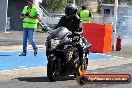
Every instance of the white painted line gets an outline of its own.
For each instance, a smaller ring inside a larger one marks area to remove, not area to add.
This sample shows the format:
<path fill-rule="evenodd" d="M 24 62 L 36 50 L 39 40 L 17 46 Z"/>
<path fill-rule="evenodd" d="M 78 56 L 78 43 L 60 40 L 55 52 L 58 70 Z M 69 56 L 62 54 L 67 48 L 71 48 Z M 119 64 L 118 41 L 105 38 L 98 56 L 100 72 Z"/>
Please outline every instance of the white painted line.
<path fill-rule="evenodd" d="M 115 58 L 123 58 L 125 57 L 113 56 Z"/>
<path fill-rule="evenodd" d="M 7 50 L 9 51 L 5 50 L 5 51 L 4 50 L 0 51 L 1 52 L 20 52 L 24 51 L 22 49 L 16 50 L 17 49 L 13 50 Z M 38 49 L 38 51 L 47 51 L 44 49 Z M 28 49 L 28 51 L 35 51 L 32 49 Z"/>
<path fill-rule="evenodd" d="M 17 50 L 19 51 L 13 50 L 15 51 L 0 51 L 1 52 L 19 52 L 23 50 Z"/>
<path fill-rule="evenodd" d="M 20 66 L 18 67 L 24 68 L 27 66 Z"/>
<path fill-rule="evenodd" d="M 0 37 L 0 39 L 7 40 L 16 40 L 20 41 L 20 39 L 9 38 L 5 37 Z"/>
<path fill-rule="evenodd" d="M 123 57 L 117 57 L 120 58 L 125 58 Z"/>
<path fill-rule="evenodd" d="M 109 56 L 113 56 L 111 55 L 106 55 Z"/>
<path fill-rule="evenodd" d="M 0 72 L 4 72 L 13 71 L 26 70 L 35 68 L 42 67 L 46 67 L 44 66 L 38 66 L 34 67 L 31 67 L 21 68 L 9 70 L 4 70 L 0 71 Z"/>
<path fill-rule="evenodd" d="M 116 58 L 119 56 L 112 56 Z"/>
<path fill-rule="evenodd" d="M 106 60 L 118 59 L 120 58 L 106 58 L 108 59 L 104 59 L 94 60 L 90 60 L 89 62 L 101 61 Z"/>

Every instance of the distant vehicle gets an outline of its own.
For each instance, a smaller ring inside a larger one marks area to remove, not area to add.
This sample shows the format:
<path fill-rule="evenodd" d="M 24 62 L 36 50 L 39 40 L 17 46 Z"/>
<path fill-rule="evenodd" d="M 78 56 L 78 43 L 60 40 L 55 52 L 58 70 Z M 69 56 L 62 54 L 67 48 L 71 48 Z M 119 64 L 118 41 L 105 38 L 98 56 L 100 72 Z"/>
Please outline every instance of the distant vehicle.
<path fill-rule="evenodd" d="M 64 17 L 64 14 L 51 14 L 48 18 L 47 16 L 45 17 L 41 17 L 41 20 L 46 24 L 51 27 L 56 26 L 54 25 L 58 25 L 57 24 L 63 15 Z"/>

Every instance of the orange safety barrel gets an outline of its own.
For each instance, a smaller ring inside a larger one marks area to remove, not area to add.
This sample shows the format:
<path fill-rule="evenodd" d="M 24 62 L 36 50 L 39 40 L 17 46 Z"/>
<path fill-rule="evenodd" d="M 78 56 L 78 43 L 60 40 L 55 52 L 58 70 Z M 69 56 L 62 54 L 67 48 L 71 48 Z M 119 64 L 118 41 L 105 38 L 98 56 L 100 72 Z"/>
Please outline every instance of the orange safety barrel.
<path fill-rule="evenodd" d="M 92 44 L 91 49 L 90 47 L 90 52 L 103 53 L 108 53 L 112 51 L 112 25 L 110 24 L 102 24 L 88 23 L 84 23 L 82 24 L 83 28 L 83 32 L 84 31 L 83 35 L 87 40 L 88 42 Z"/>

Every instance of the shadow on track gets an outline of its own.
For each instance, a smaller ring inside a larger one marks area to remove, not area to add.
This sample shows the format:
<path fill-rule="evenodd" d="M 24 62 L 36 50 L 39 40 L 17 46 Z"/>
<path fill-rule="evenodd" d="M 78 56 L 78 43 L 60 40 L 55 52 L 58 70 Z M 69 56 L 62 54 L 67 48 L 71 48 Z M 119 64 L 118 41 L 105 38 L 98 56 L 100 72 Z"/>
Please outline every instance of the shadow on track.
<path fill-rule="evenodd" d="M 21 77 L 17 78 L 14 78 L 20 81 L 33 82 L 49 82 L 49 79 L 46 77 Z"/>
<path fill-rule="evenodd" d="M 21 77 L 17 78 L 14 78 L 20 81 L 33 82 L 50 82 L 48 78 L 46 77 Z M 61 78 L 63 79 L 56 80 L 59 81 L 65 81 L 70 80 L 74 80 L 76 79 L 72 76 L 67 76 L 65 77 Z"/>

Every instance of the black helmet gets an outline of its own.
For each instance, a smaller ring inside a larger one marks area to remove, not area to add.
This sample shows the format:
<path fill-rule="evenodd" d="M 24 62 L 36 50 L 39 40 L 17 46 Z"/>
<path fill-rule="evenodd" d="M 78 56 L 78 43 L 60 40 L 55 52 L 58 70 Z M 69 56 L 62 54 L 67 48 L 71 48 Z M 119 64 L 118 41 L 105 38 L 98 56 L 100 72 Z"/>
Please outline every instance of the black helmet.
<path fill-rule="evenodd" d="M 86 6 L 84 4 L 82 7 L 82 10 L 85 10 L 86 8 Z"/>
<path fill-rule="evenodd" d="M 78 9 L 77 6 L 76 6 L 73 4 L 69 4 L 65 9 L 65 13 L 68 17 L 69 16 L 76 14 Z"/>

